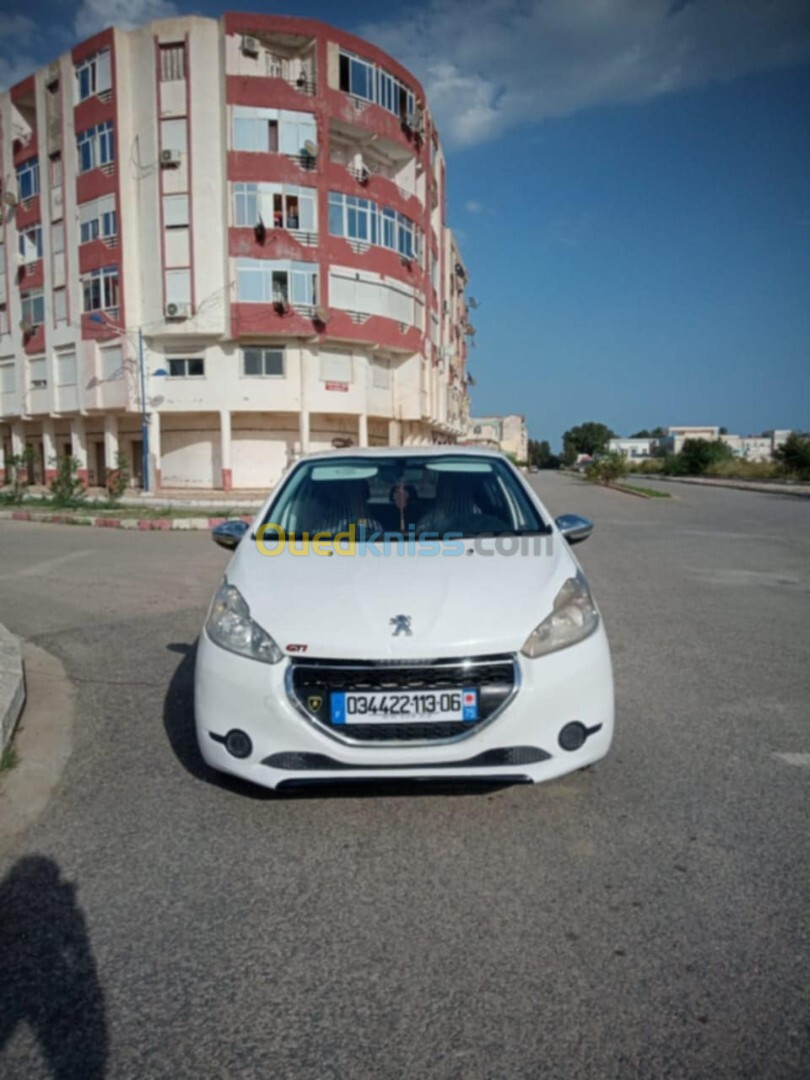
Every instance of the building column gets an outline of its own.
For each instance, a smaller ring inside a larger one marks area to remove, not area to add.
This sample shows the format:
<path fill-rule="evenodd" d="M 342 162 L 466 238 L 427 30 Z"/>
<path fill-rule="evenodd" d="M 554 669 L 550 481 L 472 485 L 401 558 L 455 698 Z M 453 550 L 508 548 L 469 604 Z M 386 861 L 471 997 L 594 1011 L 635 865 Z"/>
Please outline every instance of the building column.
<path fill-rule="evenodd" d="M 104 417 L 104 445 L 105 465 L 107 472 L 117 470 L 118 466 L 119 436 L 118 433 L 118 419 L 116 415 L 108 412 Z"/>
<path fill-rule="evenodd" d="M 399 420 L 389 420 L 388 429 L 388 441 L 390 446 L 397 446 L 401 445 L 401 426 Z"/>
<path fill-rule="evenodd" d="M 0 432 L 0 485 L 7 483 L 6 468 L 6 455 L 5 451 L 6 443 L 4 432 Z"/>
<path fill-rule="evenodd" d="M 52 419 L 48 418 L 43 420 L 42 427 L 43 463 L 43 475 L 45 484 L 49 484 L 56 477 L 58 469 L 58 455 L 56 450 L 54 424 Z"/>
<path fill-rule="evenodd" d="M 310 415 L 308 405 L 308 388 L 307 384 L 308 366 L 305 362 L 303 347 L 299 353 L 299 385 L 300 403 L 299 426 L 300 454 L 303 455 L 309 453 L 310 441 Z"/>
<path fill-rule="evenodd" d="M 88 472 L 85 428 L 83 416 L 72 417 L 70 422 L 71 438 L 71 455 L 78 462 L 77 469 L 77 477 L 86 487 L 88 483 Z"/>
<path fill-rule="evenodd" d="M 149 457 L 148 467 L 149 471 L 149 491 L 154 493 L 160 489 L 162 481 L 161 454 L 161 420 L 159 412 L 153 411 L 150 415 L 148 423 Z"/>
<path fill-rule="evenodd" d="M 301 455 L 309 452 L 310 430 L 310 415 L 306 407 L 302 405 L 299 420 L 299 434 Z"/>
<path fill-rule="evenodd" d="M 359 415 L 358 422 L 358 445 L 361 447 L 368 447 L 368 420 L 367 413 L 363 412 Z"/>
<path fill-rule="evenodd" d="M 221 410 L 219 414 L 220 420 L 220 450 L 221 472 L 221 488 L 225 491 L 230 491 L 232 487 L 232 476 L 231 453 L 232 434 L 231 415 L 230 410 Z"/>

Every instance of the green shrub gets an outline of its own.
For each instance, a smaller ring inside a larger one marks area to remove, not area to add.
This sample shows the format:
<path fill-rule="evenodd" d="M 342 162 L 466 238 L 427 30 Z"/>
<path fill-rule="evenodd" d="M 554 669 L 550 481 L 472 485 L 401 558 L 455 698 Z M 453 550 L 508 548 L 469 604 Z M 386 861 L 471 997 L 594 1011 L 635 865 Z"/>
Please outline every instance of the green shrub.
<path fill-rule="evenodd" d="M 781 470 L 778 464 L 771 462 L 746 461 L 745 459 L 735 459 L 728 462 L 720 462 L 709 466 L 704 474 L 709 477 L 736 479 L 775 479 L 781 475 Z"/>
<path fill-rule="evenodd" d="M 109 499 L 113 502 L 117 502 L 125 493 L 129 480 L 128 462 L 126 454 L 119 449 L 116 455 L 116 469 L 107 469 L 106 478 L 106 488 Z"/>
<path fill-rule="evenodd" d="M 810 435 L 797 432 L 792 432 L 787 438 L 784 444 L 776 449 L 774 456 L 782 468 L 785 474 L 798 478 L 810 478 Z"/>
<path fill-rule="evenodd" d="M 661 458 L 651 458 L 638 461 L 630 461 L 630 471 L 636 473 L 648 475 L 653 475 L 662 473 L 665 461 Z"/>
<path fill-rule="evenodd" d="M 585 476 L 591 482 L 607 486 L 624 477 L 627 471 L 627 465 L 625 457 L 618 453 L 610 453 L 599 457 L 585 469 Z"/>
<path fill-rule="evenodd" d="M 81 502 L 86 496 L 86 490 L 83 482 L 77 474 L 80 463 L 76 458 L 70 455 L 66 455 L 58 459 L 56 475 L 50 485 L 54 503 L 59 506 L 71 506 Z"/>

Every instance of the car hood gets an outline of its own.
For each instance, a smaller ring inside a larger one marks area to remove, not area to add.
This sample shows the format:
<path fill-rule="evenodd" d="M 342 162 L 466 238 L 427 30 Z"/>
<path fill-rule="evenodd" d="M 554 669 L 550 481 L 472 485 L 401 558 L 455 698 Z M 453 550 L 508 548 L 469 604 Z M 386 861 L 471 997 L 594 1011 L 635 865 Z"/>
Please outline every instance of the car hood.
<path fill-rule="evenodd" d="M 428 557 L 392 551 L 389 555 L 297 556 L 286 551 L 274 556 L 262 555 L 248 536 L 240 545 L 227 571 L 227 579 L 238 588 L 247 601 L 253 618 L 271 634 L 285 653 L 349 659 L 434 658 L 518 651 L 533 628 L 549 613 L 561 583 L 578 569 L 565 541 L 555 534 L 524 540 L 536 550 L 508 555 L 497 551 L 494 540 L 465 541 L 459 554 Z M 410 618 L 411 634 L 395 633 L 394 617 L 402 614 Z"/>

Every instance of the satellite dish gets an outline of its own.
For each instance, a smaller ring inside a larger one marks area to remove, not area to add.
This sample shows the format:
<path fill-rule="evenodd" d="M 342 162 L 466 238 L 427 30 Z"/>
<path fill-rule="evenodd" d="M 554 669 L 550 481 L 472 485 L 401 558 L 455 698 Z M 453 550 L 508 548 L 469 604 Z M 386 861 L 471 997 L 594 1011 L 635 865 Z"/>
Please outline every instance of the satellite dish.
<path fill-rule="evenodd" d="M 329 319 L 329 313 L 327 308 L 321 306 L 315 307 L 315 320 L 325 325 Z"/>
<path fill-rule="evenodd" d="M 306 154 L 310 157 L 315 158 L 317 155 L 317 147 L 315 143 L 311 140 L 307 140 L 304 144 L 304 150 Z"/>
<path fill-rule="evenodd" d="M 21 330 L 24 336 L 30 335 L 34 331 L 34 327 L 32 323 L 25 319 L 21 319 L 19 323 L 20 330 Z"/>
<path fill-rule="evenodd" d="M 6 191 L 3 196 L 3 199 L 7 206 L 13 207 L 17 205 L 18 200 L 17 196 L 14 192 L 10 191 Z"/>

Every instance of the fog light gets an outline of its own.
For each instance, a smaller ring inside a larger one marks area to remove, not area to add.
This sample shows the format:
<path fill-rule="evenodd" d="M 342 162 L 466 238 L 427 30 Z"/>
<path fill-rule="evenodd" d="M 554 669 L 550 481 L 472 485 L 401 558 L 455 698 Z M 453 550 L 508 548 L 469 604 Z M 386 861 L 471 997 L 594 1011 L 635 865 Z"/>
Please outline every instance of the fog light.
<path fill-rule="evenodd" d="M 567 751 L 575 751 L 582 747 L 589 733 L 585 726 L 579 722 L 572 722 L 565 725 L 561 730 L 558 737 L 558 741 L 561 748 Z"/>
<path fill-rule="evenodd" d="M 245 759 L 249 757 L 252 752 L 252 744 L 251 740 L 247 734 L 240 730 L 234 729 L 227 734 L 224 741 L 227 751 L 233 756 L 240 759 Z"/>

